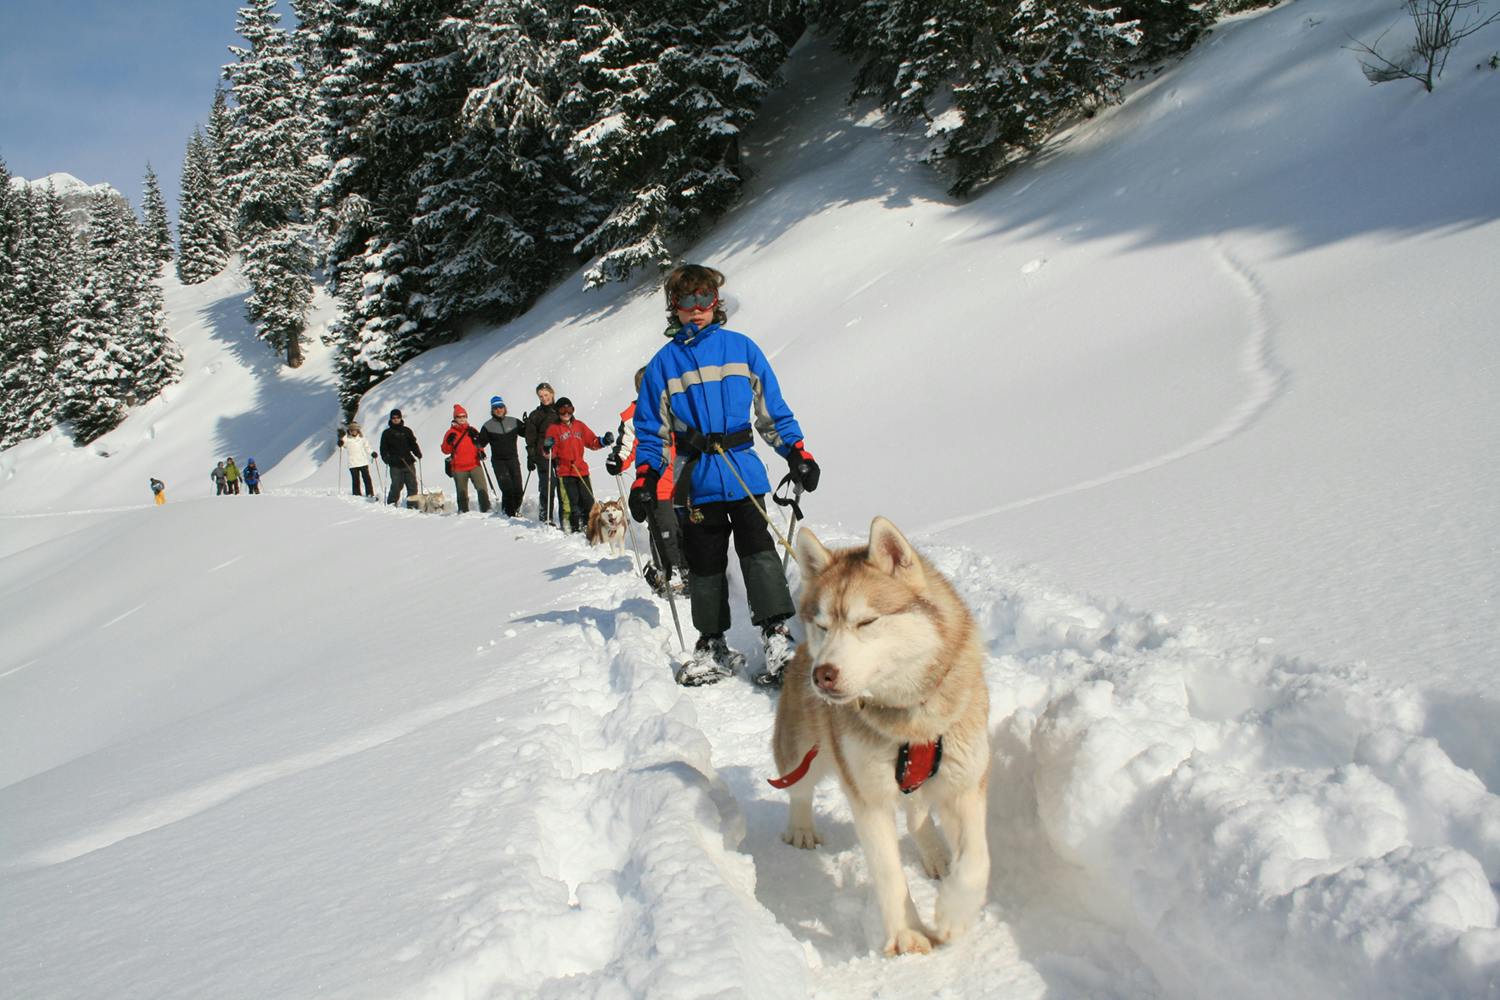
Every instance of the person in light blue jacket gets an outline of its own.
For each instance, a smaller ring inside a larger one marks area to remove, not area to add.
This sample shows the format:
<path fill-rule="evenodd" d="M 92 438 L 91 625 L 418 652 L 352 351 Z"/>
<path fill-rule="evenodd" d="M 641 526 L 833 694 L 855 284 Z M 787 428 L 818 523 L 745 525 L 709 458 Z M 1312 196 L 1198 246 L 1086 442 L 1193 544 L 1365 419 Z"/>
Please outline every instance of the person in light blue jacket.
<path fill-rule="evenodd" d="M 765 518 L 765 495 L 771 488 L 767 470 L 754 449 L 752 429 L 789 463 L 792 482 L 809 491 L 816 488 L 820 471 L 805 445 L 800 426 L 782 396 L 778 380 L 760 347 L 746 335 L 729 329 L 720 291 L 725 279 L 719 271 L 699 265 L 684 265 L 671 272 L 665 280 L 670 339 L 647 364 L 636 405 L 637 473 L 629 500 L 634 519 L 645 521 L 656 501 L 657 482 L 664 469 L 664 446 L 670 439 L 677 447 L 676 502 L 685 512 L 681 546 L 690 570 L 692 620 L 700 635 L 693 659 L 678 675 L 678 683 L 699 684 L 723 679 L 745 663 L 744 656 L 729 649 L 723 636 L 731 624 L 727 576 L 729 542 L 733 539 L 745 583 L 753 621 L 762 630 L 767 666 L 755 679 L 761 684 L 776 685 L 795 646 L 786 625 L 795 609 Z"/>

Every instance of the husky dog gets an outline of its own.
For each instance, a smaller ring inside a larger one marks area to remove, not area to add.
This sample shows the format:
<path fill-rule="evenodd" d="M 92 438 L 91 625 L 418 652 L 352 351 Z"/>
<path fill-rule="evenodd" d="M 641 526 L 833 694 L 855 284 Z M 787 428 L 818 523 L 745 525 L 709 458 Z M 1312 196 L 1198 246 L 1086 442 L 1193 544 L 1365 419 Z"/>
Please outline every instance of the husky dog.
<path fill-rule="evenodd" d="M 590 512 L 586 528 L 586 537 L 591 545 L 608 544 L 611 554 L 623 556 L 626 533 L 625 513 L 619 499 L 607 499 L 595 502 Z"/>
<path fill-rule="evenodd" d="M 835 773 L 849 802 L 882 916 L 886 955 L 928 951 L 970 927 L 984 904 L 990 868 L 986 831 L 986 799 L 989 771 L 988 694 L 983 675 L 984 654 L 975 622 L 950 583 L 923 558 L 891 522 L 878 516 L 871 525 L 868 546 L 832 552 L 804 527 L 794 545 L 806 580 L 798 609 L 807 637 L 786 669 L 775 721 L 773 749 L 781 777 L 771 784 L 791 789 L 790 818 L 783 840 L 806 850 L 822 842 L 814 827 L 813 791 L 820 778 Z M 903 806 L 927 876 L 942 879 L 932 927 L 921 923 L 901 867 L 895 810 Z"/>
<path fill-rule="evenodd" d="M 443 513 L 446 501 L 443 491 L 438 490 L 421 493 L 415 496 L 407 496 L 407 507 L 424 513 Z"/>

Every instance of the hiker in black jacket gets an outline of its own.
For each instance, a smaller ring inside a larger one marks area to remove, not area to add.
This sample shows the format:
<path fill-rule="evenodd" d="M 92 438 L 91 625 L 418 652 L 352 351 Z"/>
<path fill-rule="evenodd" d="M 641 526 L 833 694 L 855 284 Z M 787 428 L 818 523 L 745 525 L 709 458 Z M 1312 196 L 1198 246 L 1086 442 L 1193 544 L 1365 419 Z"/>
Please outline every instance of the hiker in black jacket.
<path fill-rule="evenodd" d="M 400 409 L 392 409 L 388 419 L 388 426 L 382 433 L 379 445 L 379 458 L 384 459 L 389 469 L 390 486 L 386 503 L 396 505 L 404 486 L 408 499 L 415 497 L 419 490 L 416 463 L 422 456 L 415 434 L 406 426 Z"/>
<path fill-rule="evenodd" d="M 507 415 L 507 407 L 502 397 L 497 395 L 491 398 L 491 417 L 479 429 L 481 440 L 489 451 L 496 482 L 501 493 L 502 511 L 513 518 L 518 513 L 522 500 L 523 482 L 517 449 L 517 441 L 523 430 L 522 421 Z"/>
<path fill-rule="evenodd" d="M 544 446 L 548 428 L 560 420 L 554 404 L 555 394 L 550 384 L 542 381 L 535 389 L 540 403 L 524 420 L 528 470 L 535 470 L 539 484 L 539 520 L 543 523 L 553 523 L 553 512 L 558 506 L 554 493 L 555 485 L 552 481 L 550 456 Z"/>

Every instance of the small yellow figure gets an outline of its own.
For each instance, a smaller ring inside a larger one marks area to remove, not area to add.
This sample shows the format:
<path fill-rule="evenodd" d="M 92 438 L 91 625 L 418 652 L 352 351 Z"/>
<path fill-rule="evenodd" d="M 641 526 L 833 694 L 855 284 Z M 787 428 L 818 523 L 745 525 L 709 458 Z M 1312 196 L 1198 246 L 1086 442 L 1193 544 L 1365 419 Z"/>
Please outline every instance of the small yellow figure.
<path fill-rule="evenodd" d="M 156 505 L 164 505 L 166 502 L 164 483 L 160 480 L 153 477 L 150 480 L 150 487 L 154 496 L 154 501 Z"/>

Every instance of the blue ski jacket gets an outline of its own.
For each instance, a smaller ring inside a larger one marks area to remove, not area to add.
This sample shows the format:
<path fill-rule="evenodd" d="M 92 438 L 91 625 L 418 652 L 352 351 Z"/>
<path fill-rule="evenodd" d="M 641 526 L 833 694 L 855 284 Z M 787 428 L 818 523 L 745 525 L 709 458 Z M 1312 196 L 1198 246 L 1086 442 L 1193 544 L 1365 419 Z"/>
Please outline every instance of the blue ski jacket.
<path fill-rule="evenodd" d="M 670 435 L 695 429 L 706 436 L 739 434 L 743 442 L 724 448 L 739 474 L 755 495 L 771 491 L 767 472 L 747 434 L 752 424 L 761 437 L 784 458 L 804 435 L 782 396 L 778 381 L 761 349 L 747 336 L 714 323 L 700 329 L 686 323 L 647 365 L 636 407 L 637 461 L 660 472 L 664 469 L 663 448 Z M 696 504 L 743 499 L 746 493 L 717 452 L 703 455 L 691 470 L 690 498 Z M 679 448 L 678 472 L 687 458 Z"/>

